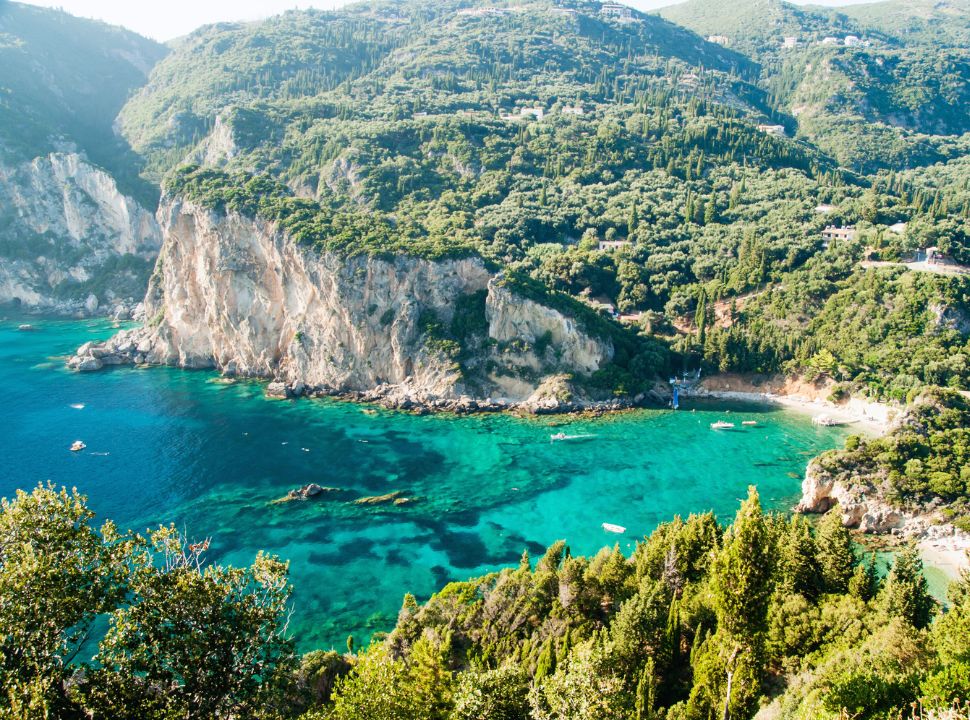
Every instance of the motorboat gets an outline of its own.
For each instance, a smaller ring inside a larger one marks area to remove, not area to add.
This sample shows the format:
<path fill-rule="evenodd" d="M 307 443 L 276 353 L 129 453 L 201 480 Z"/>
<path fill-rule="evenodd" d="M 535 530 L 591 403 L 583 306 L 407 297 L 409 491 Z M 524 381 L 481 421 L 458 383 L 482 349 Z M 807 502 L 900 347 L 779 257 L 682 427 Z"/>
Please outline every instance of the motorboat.
<path fill-rule="evenodd" d="M 85 449 L 86 445 L 81 440 L 77 440 L 71 445 L 70 450 L 73 452 L 78 452 Z"/>
<path fill-rule="evenodd" d="M 710 425 L 711 429 L 716 430 L 720 430 L 733 429 L 736 424 L 724 421 L 718 421 Z"/>
<path fill-rule="evenodd" d="M 626 532 L 626 528 L 622 526 L 615 524 L 603 522 L 602 527 L 605 531 L 618 534 L 622 534 Z"/>
<path fill-rule="evenodd" d="M 565 441 L 575 441 L 586 440 L 594 438 L 595 436 L 591 434 L 577 434 L 571 435 L 563 432 L 561 432 L 550 435 L 550 442 Z"/>

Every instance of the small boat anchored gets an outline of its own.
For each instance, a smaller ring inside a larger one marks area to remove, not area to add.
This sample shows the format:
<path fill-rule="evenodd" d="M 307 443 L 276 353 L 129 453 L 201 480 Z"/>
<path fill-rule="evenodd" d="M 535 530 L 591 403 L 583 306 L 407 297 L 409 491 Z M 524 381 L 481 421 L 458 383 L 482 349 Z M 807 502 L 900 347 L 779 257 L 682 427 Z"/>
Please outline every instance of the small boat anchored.
<path fill-rule="evenodd" d="M 618 534 L 622 534 L 626 532 L 626 528 L 622 526 L 610 523 L 602 522 L 602 527 L 605 531 Z"/>
<path fill-rule="evenodd" d="M 813 418 L 812 421 L 813 425 L 825 427 L 835 427 L 844 424 L 828 415 L 820 415 Z"/>
<path fill-rule="evenodd" d="M 720 430 L 733 429 L 736 424 L 724 421 L 718 421 L 711 424 L 710 427 L 713 430 Z"/>
<path fill-rule="evenodd" d="M 747 420 L 742 422 L 742 426 L 757 426 L 759 422 L 751 420 Z"/>
<path fill-rule="evenodd" d="M 78 452 L 84 450 L 87 446 L 80 440 L 76 440 L 70 447 L 71 452 Z"/>
<path fill-rule="evenodd" d="M 565 441 L 575 441 L 593 439 L 596 435 L 588 434 L 580 434 L 570 435 L 563 432 L 561 432 L 550 435 L 550 442 Z"/>

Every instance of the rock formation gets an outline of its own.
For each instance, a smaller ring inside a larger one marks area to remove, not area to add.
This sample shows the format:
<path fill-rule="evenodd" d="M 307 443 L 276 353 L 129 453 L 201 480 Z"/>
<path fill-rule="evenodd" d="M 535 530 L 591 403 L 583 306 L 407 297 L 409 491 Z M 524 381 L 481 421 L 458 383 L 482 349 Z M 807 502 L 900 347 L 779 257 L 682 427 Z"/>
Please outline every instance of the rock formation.
<path fill-rule="evenodd" d="M 555 410 L 581 401 L 568 379 L 592 373 L 613 359 L 613 342 L 588 334 L 575 319 L 507 289 L 478 258 L 432 260 L 410 257 L 344 257 L 299 245 L 272 223 L 237 214 L 214 211 L 180 199 L 164 199 L 158 214 L 165 241 L 145 297 L 146 326 L 122 333 L 103 345 L 84 345 L 69 364 L 78 370 L 95 370 L 106 364 L 167 364 L 190 368 L 216 368 L 227 374 L 270 378 L 269 394 L 282 397 L 321 392 L 362 393 L 392 399 L 395 407 L 414 405 L 436 409 L 464 405 L 471 409 L 500 409 L 511 403 L 533 403 L 537 409 Z M 457 312 L 484 314 L 469 325 L 482 328 L 482 337 L 469 338 L 467 348 L 439 337 L 428 327 L 451 328 Z M 483 307 L 461 302 L 476 294 L 483 299 Z"/>

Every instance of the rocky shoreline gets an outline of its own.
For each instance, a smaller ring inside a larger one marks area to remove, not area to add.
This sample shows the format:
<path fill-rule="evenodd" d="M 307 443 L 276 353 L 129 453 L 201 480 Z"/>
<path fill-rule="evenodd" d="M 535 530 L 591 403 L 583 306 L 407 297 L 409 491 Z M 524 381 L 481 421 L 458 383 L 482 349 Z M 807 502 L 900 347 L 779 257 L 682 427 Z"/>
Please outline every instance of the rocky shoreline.
<path fill-rule="evenodd" d="M 902 507 L 888 503 L 879 487 L 868 478 L 856 476 L 847 481 L 835 478 L 825 472 L 816 459 L 809 463 L 802 485 L 802 496 L 794 511 L 804 513 L 824 513 L 837 506 L 842 515 L 843 524 L 862 534 L 887 538 L 895 544 L 915 542 L 919 545 L 926 564 L 941 569 L 955 580 L 963 569 L 970 569 L 970 535 L 949 523 L 940 511 L 938 502 L 922 506 Z"/>
<path fill-rule="evenodd" d="M 249 377 L 267 380 L 265 393 L 267 397 L 279 399 L 314 398 L 326 397 L 361 403 L 375 404 L 387 409 L 419 414 L 448 413 L 463 415 L 509 412 L 532 415 L 587 414 L 598 415 L 638 408 L 665 407 L 669 398 L 660 385 L 646 393 L 631 397 L 615 398 L 607 400 L 564 399 L 553 394 L 537 394 L 523 401 L 515 401 L 498 398 L 478 398 L 467 395 L 452 397 L 438 396 L 408 385 L 383 383 L 369 390 L 352 390 L 294 382 L 257 375 L 239 375 L 223 370 L 223 377 Z M 159 364 L 151 360 L 152 340 L 144 328 L 125 329 L 103 343 L 89 342 L 81 346 L 67 362 L 68 368 L 81 372 L 93 372 L 114 366 L 146 367 Z"/>

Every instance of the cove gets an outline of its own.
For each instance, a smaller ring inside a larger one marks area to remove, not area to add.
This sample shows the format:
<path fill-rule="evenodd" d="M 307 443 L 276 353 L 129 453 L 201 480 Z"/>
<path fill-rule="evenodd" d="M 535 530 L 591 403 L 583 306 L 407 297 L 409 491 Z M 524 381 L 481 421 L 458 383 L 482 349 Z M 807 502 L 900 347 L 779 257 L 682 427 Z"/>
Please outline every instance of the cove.
<path fill-rule="evenodd" d="M 89 374 L 68 372 L 63 359 L 85 341 L 107 339 L 115 330 L 109 322 L 6 317 L 0 323 L 3 401 L 0 406 L 0 496 L 48 481 L 84 492 L 98 517 L 135 530 L 173 522 L 193 540 L 211 537 L 210 561 L 248 565 L 261 548 L 289 560 L 294 591 L 291 628 L 301 650 L 343 646 L 348 633 L 361 645 L 374 632 L 391 629 L 405 591 L 424 599 L 449 581 L 466 579 L 517 562 L 525 549 L 535 556 L 557 539 L 565 539 L 574 554 L 590 554 L 616 542 L 629 553 L 639 538 L 675 515 L 712 510 L 728 523 L 750 483 L 758 486 L 765 507 L 784 511 L 796 501 L 806 463 L 815 454 L 841 444 L 848 430 L 813 427 L 809 418 L 774 407 L 686 401 L 680 411 L 643 410 L 593 419 L 566 417 L 523 419 L 507 415 L 422 417 L 330 400 L 266 400 L 261 382 L 225 382 L 215 372 L 122 368 Z M 342 489 L 321 499 L 274 505 L 272 501 L 309 482 Z M 355 506 L 353 499 L 398 491 L 415 502 L 404 505 Z M 594 435 L 584 442 L 550 442 L 551 433 Z M 738 423 L 734 431 L 714 432 L 709 424 L 724 418 Z M 628 528 L 622 536 L 603 531 L 604 521 Z M 76 438 L 86 442 L 87 450 L 72 454 L 68 448 Z M 34 331 L 18 331 L 19 323 L 32 323 Z M 743 419 L 759 421 L 757 427 L 741 427 Z"/>

